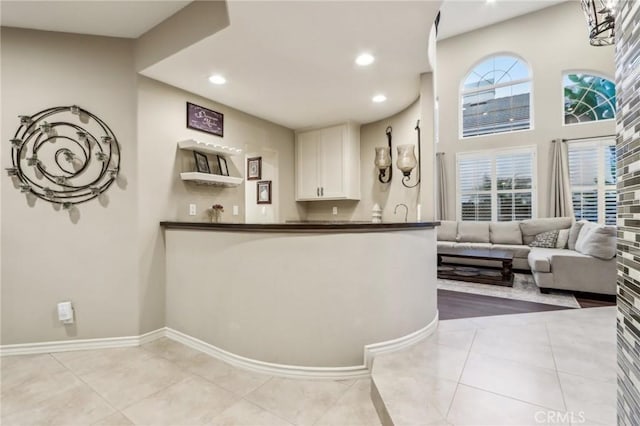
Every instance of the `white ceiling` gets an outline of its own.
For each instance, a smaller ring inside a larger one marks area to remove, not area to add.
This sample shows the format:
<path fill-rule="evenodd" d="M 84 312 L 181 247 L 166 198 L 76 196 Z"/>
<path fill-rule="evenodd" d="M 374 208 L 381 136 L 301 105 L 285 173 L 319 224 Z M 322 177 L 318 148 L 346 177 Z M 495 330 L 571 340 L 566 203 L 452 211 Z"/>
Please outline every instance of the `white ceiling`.
<path fill-rule="evenodd" d="M 484 0 L 444 0 L 441 10 L 441 18 L 439 27 L 438 38 L 440 40 L 487 26 L 564 2 L 569 0 L 496 0 L 492 2 Z"/>
<path fill-rule="evenodd" d="M 429 33 L 440 3 L 432 0 L 412 1 L 262 1 L 228 1 L 230 26 L 143 71 L 145 75 L 294 129 L 352 120 L 363 123 L 374 121 L 396 114 L 419 96 L 419 74 L 430 70 L 427 51 Z M 1 0 L 1 24 L 7 26 L 121 37 L 136 38 L 187 5 L 190 1 L 9 1 Z M 443 39 L 560 3 L 567 0 L 500 0 L 490 3 L 485 0 L 444 0 L 438 39 Z M 365 68 L 354 65 L 355 56 L 364 50 L 377 56 L 374 65 Z M 229 82 L 222 86 L 211 85 L 207 79 L 213 73 L 223 74 Z M 372 96 L 380 93 L 387 95 L 387 102 L 376 104 L 371 102 Z"/>
<path fill-rule="evenodd" d="M 93 0 L 71 1 L 8 1 L 2 0 L 0 4 L 0 21 L 3 26 L 106 36 L 130 38 L 136 38 L 174 14 L 191 1 L 99 1 Z"/>
<path fill-rule="evenodd" d="M 437 13 L 439 2 L 421 1 L 363 1 L 321 2 L 307 1 L 279 2 L 265 1 L 259 2 L 233 1 L 228 3 L 230 26 L 208 38 L 144 70 L 143 74 L 291 128 L 326 125 L 347 120 L 370 122 L 392 115 L 412 103 L 419 95 L 419 74 L 430 70 L 427 52 L 427 44 L 431 27 Z M 364 51 L 372 53 L 377 59 L 370 67 L 358 67 L 354 62 L 356 55 Z M 227 84 L 220 86 L 209 84 L 208 77 L 216 72 L 227 77 Z M 374 104 L 370 99 L 378 93 L 386 94 L 387 102 Z"/>

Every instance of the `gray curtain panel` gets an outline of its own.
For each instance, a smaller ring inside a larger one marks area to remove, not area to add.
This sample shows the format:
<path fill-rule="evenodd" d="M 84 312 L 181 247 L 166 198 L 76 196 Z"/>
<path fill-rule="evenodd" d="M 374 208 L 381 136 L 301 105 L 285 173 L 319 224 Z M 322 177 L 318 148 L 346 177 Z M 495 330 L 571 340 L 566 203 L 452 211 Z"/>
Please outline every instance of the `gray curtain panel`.
<path fill-rule="evenodd" d="M 573 217 L 574 215 L 570 185 L 569 174 L 568 152 L 566 142 L 561 139 L 552 140 L 552 161 L 550 185 L 549 217 Z"/>
<path fill-rule="evenodd" d="M 444 153 L 438 152 L 436 155 L 437 179 L 437 215 L 437 220 L 447 220 L 447 195 L 446 173 L 444 159 Z"/>

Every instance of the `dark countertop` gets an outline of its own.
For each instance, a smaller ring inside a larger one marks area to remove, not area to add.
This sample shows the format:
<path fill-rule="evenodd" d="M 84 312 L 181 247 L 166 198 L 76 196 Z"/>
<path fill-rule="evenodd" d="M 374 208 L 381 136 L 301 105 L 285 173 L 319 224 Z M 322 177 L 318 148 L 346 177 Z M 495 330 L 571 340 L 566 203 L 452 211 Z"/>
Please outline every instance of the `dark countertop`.
<path fill-rule="evenodd" d="M 432 229 L 439 226 L 440 222 L 379 223 L 357 222 L 298 222 L 262 224 L 228 223 L 188 222 L 163 221 L 159 225 L 166 229 L 198 230 L 213 231 L 257 232 L 294 233 L 330 233 L 343 232 L 347 233 L 360 232 L 382 232 L 425 229 Z"/>

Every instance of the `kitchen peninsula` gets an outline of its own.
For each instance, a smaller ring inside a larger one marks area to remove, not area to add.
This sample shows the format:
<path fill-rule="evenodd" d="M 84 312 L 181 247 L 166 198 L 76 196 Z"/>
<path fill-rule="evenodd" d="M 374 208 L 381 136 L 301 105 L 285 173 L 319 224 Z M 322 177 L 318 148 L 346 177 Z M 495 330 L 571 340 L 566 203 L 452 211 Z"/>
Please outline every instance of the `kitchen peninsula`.
<path fill-rule="evenodd" d="M 160 222 L 164 229 L 166 249 L 166 324 L 176 339 L 233 363 L 254 370 L 290 376 L 346 378 L 368 375 L 367 366 L 375 354 L 403 347 L 429 334 L 437 324 L 436 293 L 436 222 L 402 223 L 329 223 L 240 224 L 182 222 Z"/>

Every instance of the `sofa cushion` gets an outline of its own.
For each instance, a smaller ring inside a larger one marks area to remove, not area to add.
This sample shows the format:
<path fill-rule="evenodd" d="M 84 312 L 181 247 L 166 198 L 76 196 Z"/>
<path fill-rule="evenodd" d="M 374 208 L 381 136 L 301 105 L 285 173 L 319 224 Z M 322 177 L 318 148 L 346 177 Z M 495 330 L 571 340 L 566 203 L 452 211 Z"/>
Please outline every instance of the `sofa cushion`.
<path fill-rule="evenodd" d="M 490 241 L 489 222 L 470 222 L 462 221 L 458 223 L 458 228 L 456 241 L 461 242 L 476 242 L 489 243 Z"/>
<path fill-rule="evenodd" d="M 612 259 L 616 254 L 616 226 L 601 225 L 589 222 L 583 225 L 575 245 L 575 250 L 583 254 L 605 260 Z"/>
<path fill-rule="evenodd" d="M 437 241 L 455 241 L 457 236 L 457 231 L 458 223 L 455 221 L 441 221 L 439 227 L 437 227 Z"/>
<path fill-rule="evenodd" d="M 563 230 L 559 230 L 555 248 L 561 248 L 563 249 L 567 247 L 568 239 L 569 239 L 570 229 L 561 229 Z"/>
<path fill-rule="evenodd" d="M 457 242 L 455 248 L 466 249 L 491 249 L 493 244 L 489 243 L 469 242 L 468 242 Z"/>
<path fill-rule="evenodd" d="M 569 236 L 568 243 L 567 245 L 570 250 L 575 250 L 575 245 L 582 227 L 587 221 L 583 220 L 573 223 L 572 225 L 569 232 Z"/>
<path fill-rule="evenodd" d="M 454 241 L 438 241 L 437 243 L 437 247 L 440 248 L 455 248 L 458 243 Z"/>
<path fill-rule="evenodd" d="M 554 230 L 565 229 L 570 228 L 574 218 L 568 217 L 555 217 L 553 218 L 530 219 L 520 222 L 520 227 L 522 234 L 524 244 L 530 244 L 535 238 L 535 236 L 543 232 Z"/>
<path fill-rule="evenodd" d="M 522 245 L 522 235 L 520 229 L 519 222 L 511 221 L 507 222 L 490 222 L 490 239 L 493 244 L 511 244 Z"/>
<path fill-rule="evenodd" d="M 521 258 L 526 259 L 531 249 L 529 246 L 525 245 L 498 244 L 497 244 L 492 244 L 491 250 L 507 251 L 513 253 L 514 258 Z"/>
<path fill-rule="evenodd" d="M 547 249 L 535 248 L 528 253 L 528 262 L 530 267 L 532 271 L 541 272 L 551 272 L 551 263 L 550 258 L 544 250 Z"/>
<path fill-rule="evenodd" d="M 558 238 L 559 230 L 550 230 L 552 231 L 547 231 L 536 235 L 534 239 L 529 245 L 531 247 L 556 248 L 556 243 Z"/>

